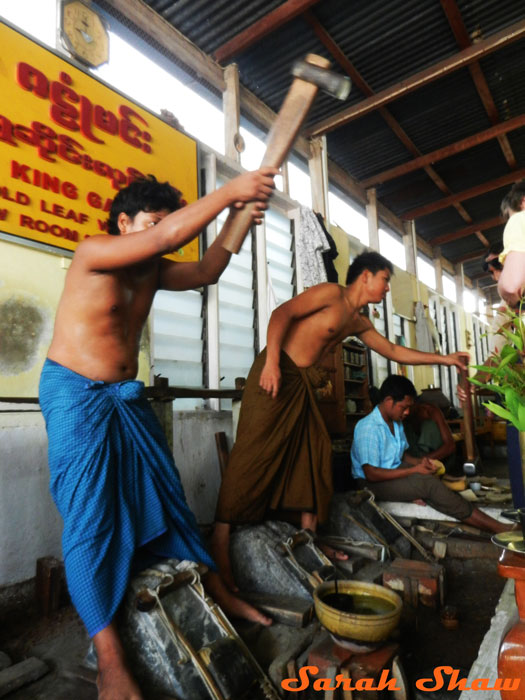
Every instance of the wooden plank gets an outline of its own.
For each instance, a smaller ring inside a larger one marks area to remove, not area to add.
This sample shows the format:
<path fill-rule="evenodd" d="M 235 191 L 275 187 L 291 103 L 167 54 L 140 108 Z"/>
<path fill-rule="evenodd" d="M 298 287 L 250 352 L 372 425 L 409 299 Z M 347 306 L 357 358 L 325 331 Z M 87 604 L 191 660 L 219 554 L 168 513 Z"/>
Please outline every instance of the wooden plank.
<path fill-rule="evenodd" d="M 225 86 L 222 68 L 158 13 L 141 0 L 107 0 L 107 4 L 127 20 L 178 58 L 185 66 L 212 85 L 223 91 Z"/>
<path fill-rule="evenodd" d="M 224 62 L 245 50 L 285 24 L 289 22 L 310 7 L 320 1 L 318 0 L 288 0 L 276 8 L 217 48 L 214 53 L 216 60 L 220 62 Z"/>
<path fill-rule="evenodd" d="M 48 666 L 42 661 L 34 657 L 31 657 L 23 661 L 7 668 L 0 672 L 0 698 L 27 684 L 37 680 L 49 671 Z"/>
<path fill-rule="evenodd" d="M 513 183 L 525 177 L 525 167 L 490 181 L 461 192 L 442 199 L 405 212 L 401 215 L 403 219 L 416 219 L 426 215 L 450 206 L 455 202 L 467 200 Z"/>
<path fill-rule="evenodd" d="M 432 66 L 419 72 L 396 84 L 379 92 L 373 96 L 361 101 L 355 105 L 313 125 L 308 132 L 308 136 L 315 136 L 324 134 L 334 130 L 381 107 L 454 71 L 467 66 L 492 52 L 496 51 L 525 36 L 525 20 L 522 20 L 493 35 L 488 39 L 480 41 L 451 57 L 438 62 Z"/>
<path fill-rule="evenodd" d="M 36 563 L 36 578 L 35 589 L 37 605 L 39 611 L 43 616 L 47 617 L 58 610 L 63 587 L 64 577 L 64 566 L 62 562 L 56 558 L 51 556 L 39 558 Z"/>
<path fill-rule="evenodd" d="M 500 135 L 519 128 L 525 126 L 525 115 L 519 115 L 519 116 L 494 126 L 490 128 L 424 155 L 422 155 L 407 163 L 394 167 L 365 179 L 360 183 L 365 187 L 380 184 L 418 169 L 474 147 L 480 144 L 495 138 Z"/>
<path fill-rule="evenodd" d="M 222 431 L 215 433 L 215 438 L 218 457 L 220 469 L 221 477 L 223 476 L 228 463 L 229 455 L 229 451 L 226 434 L 226 433 Z"/>
<path fill-rule="evenodd" d="M 438 236 L 430 240 L 430 244 L 433 246 L 438 246 L 448 242 L 462 238 L 478 232 L 504 224 L 505 220 L 500 216 L 476 223 L 458 230 Z"/>

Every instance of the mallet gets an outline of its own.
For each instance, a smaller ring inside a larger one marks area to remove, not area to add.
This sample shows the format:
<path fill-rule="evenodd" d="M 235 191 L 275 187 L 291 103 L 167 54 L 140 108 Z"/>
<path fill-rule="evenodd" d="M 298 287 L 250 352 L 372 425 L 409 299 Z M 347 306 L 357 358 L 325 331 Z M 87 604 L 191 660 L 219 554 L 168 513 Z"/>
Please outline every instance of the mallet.
<path fill-rule="evenodd" d="M 465 443 L 466 461 L 463 466 L 464 473 L 468 476 L 473 476 L 476 471 L 475 460 L 476 458 L 474 436 L 474 426 L 471 394 L 470 389 L 470 384 L 468 380 L 467 365 L 460 370 L 460 384 L 467 396 L 466 401 L 462 402 L 463 412 L 463 421 L 465 437 Z"/>
<path fill-rule="evenodd" d="M 280 168 L 292 146 L 299 131 L 320 88 L 337 98 L 343 100 L 348 96 L 351 85 L 349 78 L 335 73 L 329 70 L 330 62 L 323 57 L 313 54 L 308 54 L 305 59 L 294 64 L 292 72 L 295 78 L 272 127 L 268 135 L 266 151 L 261 163 L 261 167 L 266 166 Z M 246 203 L 242 210 L 231 210 L 222 230 L 226 231 L 222 245 L 226 250 L 237 254 L 252 223 L 252 203 Z"/>

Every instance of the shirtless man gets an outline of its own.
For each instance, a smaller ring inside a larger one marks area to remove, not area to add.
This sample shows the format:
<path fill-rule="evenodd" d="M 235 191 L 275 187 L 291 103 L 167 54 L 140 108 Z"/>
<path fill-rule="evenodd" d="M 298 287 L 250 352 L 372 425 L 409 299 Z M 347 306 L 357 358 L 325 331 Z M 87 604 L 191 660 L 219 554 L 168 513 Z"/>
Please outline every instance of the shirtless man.
<path fill-rule="evenodd" d="M 186 290 L 217 282 L 231 256 L 222 246 L 222 233 L 198 262 L 176 263 L 161 257 L 191 241 L 225 208 L 251 202 L 253 221 L 259 223 L 274 186 L 275 168 L 266 168 L 241 175 L 198 201 L 181 208 L 180 193 L 167 183 L 161 184 L 153 178 L 137 181 L 117 194 L 110 213 L 108 235 L 96 235 L 80 243 L 73 257 L 57 312 L 54 334 L 40 382 L 40 401 L 49 436 L 50 483 L 52 494 L 64 521 L 63 548 L 67 579 L 72 599 L 94 641 L 98 659 L 99 700 L 140 700 L 142 696 L 127 667 L 113 618 L 121 602 L 136 563 L 169 557 L 204 562 L 211 570 L 205 581 L 208 590 L 226 612 L 270 625 L 271 620 L 230 593 L 214 570 L 216 566 L 204 548 L 196 522 L 187 506 L 180 480 L 158 422 L 141 393 L 143 383 L 134 381 L 138 367 L 139 340 L 157 289 Z"/>
<path fill-rule="evenodd" d="M 441 364 L 461 367 L 467 353 L 455 353 L 447 356 L 422 352 L 393 344 L 377 332 L 368 318 L 360 310 L 369 303 L 381 303 L 388 291 L 393 267 L 387 259 L 375 252 L 366 252 L 358 256 L 349 268 L 345 287 L 332 283 L 323 283 L 313 287 L 278 307 L 273 313 L 269 322 L 267 348 L 259 355 L 251 369 L 244 393 L 236 441 L 229 460 L 219 496 L 213 542 L 213 552 L 224 580 L 236 591 L 229 556 L 229 539 L 231 524 L 255 522 L 283 513 L 300 513 L 300 526 L 314 531 L 326 518 L 332 491 L 331 464 L 331 442 L 314 397 L 309 369 L 348 335 L 356 335 L 373 350 L 400 364 Z M 329 557 L 339 553 L 327 551 Z"/>

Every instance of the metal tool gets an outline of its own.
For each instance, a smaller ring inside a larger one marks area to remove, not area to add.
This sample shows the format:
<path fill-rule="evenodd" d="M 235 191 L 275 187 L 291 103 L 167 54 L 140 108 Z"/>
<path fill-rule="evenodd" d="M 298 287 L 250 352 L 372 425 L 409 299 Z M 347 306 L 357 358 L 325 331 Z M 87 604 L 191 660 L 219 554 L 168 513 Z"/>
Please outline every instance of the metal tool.
<path fill-rule="evenodd" d="M 346 99 L 350 91 L 350 78 L 328 70 L 331 64 L 326 58 L 313 54 L 308 54 L 305 59 L 294 64 L 292 73 L 295 77 L 273 125 L 268 135 L 266 151 L 260 167 L 266 166 L 279 168 L 285 160 L 310 109 L 319 89 L 323 90 L 338 99 Z M 223 241 L 223 248 L 237 254 L 252 223 L 252 206 L 247 202 L 242 210 L 232 209 L 222 230 L 226 231 Z"/>

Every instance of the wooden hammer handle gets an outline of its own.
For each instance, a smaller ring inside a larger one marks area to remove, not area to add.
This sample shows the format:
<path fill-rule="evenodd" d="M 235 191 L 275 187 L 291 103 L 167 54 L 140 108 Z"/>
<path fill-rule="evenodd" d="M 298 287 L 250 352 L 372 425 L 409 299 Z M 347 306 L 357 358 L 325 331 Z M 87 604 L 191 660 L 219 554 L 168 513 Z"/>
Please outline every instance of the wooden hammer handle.
<path fill-rule="evenodd" d="M 473 462 L 475 458 L 474 426 L 471 393 L 467 367 L 460 370 L 460 384 L 466 393 L 467 397 L 466 401 L 462 402 L 464 417 L 465 446 L 467 461 Z"/>
<path fill-rule="evenodd" d="M 266 166 L 280 168 L 291 148 L 314 100 L 319 88 L 314 84 L 296 77 L 290 88 L 283 104 L 268 135 L 267 146 L 260 168 Z M 252 223 L 253 202 L 247 202 L 242 210 L 231 210 L 221 232 L 223 236 L 222 246 L 227 250 L 237 254 Z M 307 56 L 306 61 L 327 69 L 331 64 L 327 59 L 312 54 Z"/>

